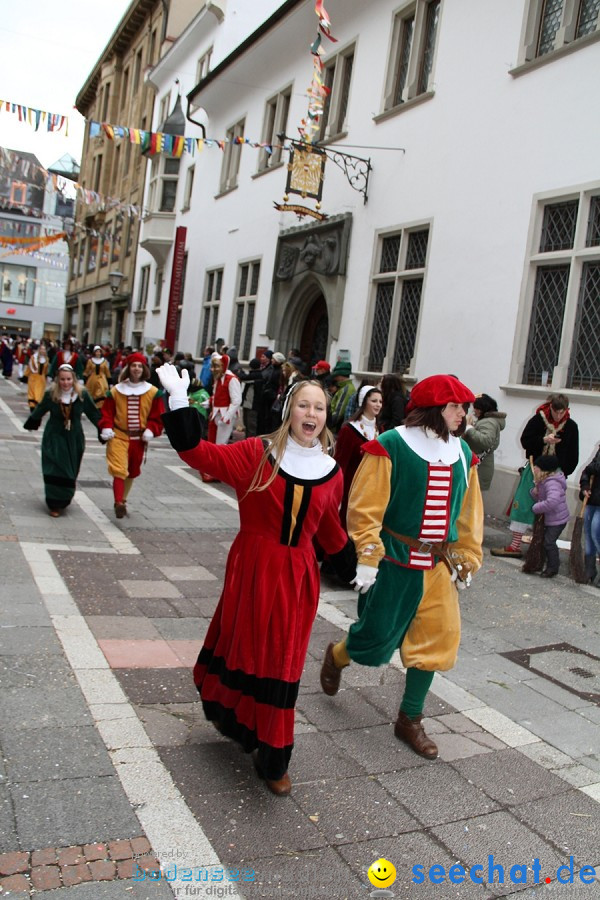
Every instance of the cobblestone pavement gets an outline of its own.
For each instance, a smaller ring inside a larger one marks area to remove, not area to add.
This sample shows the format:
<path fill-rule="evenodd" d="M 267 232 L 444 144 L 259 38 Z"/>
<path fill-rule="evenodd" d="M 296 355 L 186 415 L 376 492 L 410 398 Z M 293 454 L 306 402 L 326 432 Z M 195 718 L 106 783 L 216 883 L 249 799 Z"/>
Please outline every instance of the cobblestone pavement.
<path fill-rule="evenodd" d="M 250 759 L 204 721 L 190 671 L 220 592 L 226 555 L 239 521 L 233 492 L 224 485 L 203 485 L 161 438 L 152 445 L 143 472 L 130 494 L 128 518 L 116 521 L 103 451 L 91 427 L 75 500 L 64 516 L 51 520 L 44 506 L 39 451 L 41 435 L 21 429 L 27 413 L 22 385 L 0 382 L 0 560 L 3 588 L 0 604 L 0 895 L 87 898 L 246 897 L 363 898 L 373 892 L 366 870 L 379 857 L 391 861 L 398 875 L 389 889 L 396 898 L 493 898 L 518 894 L 542 899 L 600 897 L 600 663 L 599 590 L 575 585 L 562 575 L 550 582 L 522 574 L 517 561 L 487 557 L 473 587 L 461 597 L 464 632 L 459 663 L 453 671 L 436 677 L 427 704 L 427 728 L 439 744 L 440 758 L 431 764 L 395 740 L 392 727 L 404 683 L 399 664 L 376 670 L 350 666 L 336 698 L 325 697 L 319 687 L 319 667 L 327 642 L 341 636 L 354 616 L 355 595 L 325 581 L 300 691 L 290 798 L 274 798 L 257 779 Z M 502 541 L 501 523 L 487 521 L 486 545 Z"/>

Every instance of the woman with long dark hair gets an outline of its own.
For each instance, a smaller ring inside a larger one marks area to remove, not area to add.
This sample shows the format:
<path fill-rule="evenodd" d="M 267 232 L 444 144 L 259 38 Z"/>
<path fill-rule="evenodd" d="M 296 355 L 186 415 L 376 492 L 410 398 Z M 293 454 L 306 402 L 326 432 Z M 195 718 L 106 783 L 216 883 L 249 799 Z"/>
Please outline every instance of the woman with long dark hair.
<path fill-rule="evenodd" d="M 403 378 L 397 375 L 389 374 L 383 376 L 381 380 L 380 385 L 382 396 L 382 408 L 378 419 L 380 434 L 402 424 L 405 414 L 405 410 L 408 399 L 407 391 Z"/>

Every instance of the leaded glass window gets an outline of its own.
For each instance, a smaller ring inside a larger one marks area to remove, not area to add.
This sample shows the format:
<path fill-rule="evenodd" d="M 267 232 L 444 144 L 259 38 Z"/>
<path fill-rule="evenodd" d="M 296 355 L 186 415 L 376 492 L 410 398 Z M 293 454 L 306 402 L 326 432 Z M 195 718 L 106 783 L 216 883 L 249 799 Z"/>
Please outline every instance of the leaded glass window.
<path fill-rule="evenodd" d="M 414 26 L 414 14 L 413 16 L 402 20 L 398 67 L 396 86 L 394 94 L 394 106 L 403 102 L 403 93 L 406 85 L 412 45 Z"/>
<path fill-rule="evenodd" d="M 576 37 L 581 37 L 592 33 L 597 30 L 598 24 L 598 20 L 600 16 L 600 0 L 582 0 L 579 14 L 579 18 L 577 26 Z"/>
<path fill-rule="evenodd" d="M 590 206 L 590 212 L 588 222 L 588 227 L 586 239 L 586 246 L 589 247 L 600 245 L 600 196 L 591 197 Z"/>
<path fill-rule="evenodd" d="M 534 293 L 531 324 L 524 373 L 524 382 L 530 384 L 541 384 L 543 380 L 551 380 L 553 370 L 558 362 L 570 268 L 568 264 L 559 266 L 544 266 L 538 268 Z"/>
<path fill-rule="evenodd" d="M 432 70 L 436 36 L 439 17 L 440 0 L 433 0 L 429 4 L 427 11 L 427 15 L 425 27 L 425 37 L 418 91 L 420 93 L 427 91 L 429 81 L 429 77 Z"/>
<path fill-rule="evenodd" d="M 404 280 L 402 287 L 402 298 L 399 316 L 393 364 L 393 371 L 403 373 L 409 368 L 414 354 L 419 317 L 423 280 L 419 279 Z"/>
<path fill-rule="evenodd" d="M 567 249 L 573 247 L 579 202 L 575 200 L 562 203 L 550 204 L 545 207 L 540 244 L 540 252 L 550 252 Z"/>
<path fill-rule="evenodd" d="M 382 247 L 380 267 L 379 272 L 384 273 L 397 270 L 401 236 L 402 235 L 398 234 L 393 236 L 384 238 L 382 242 Z"/>
<path fill-rule="evenodd" d="M 560 26 L 563 6 L 563 0 L 545 0 L 541 18 L 541 22 L 538 47 L 538 56 L 541 56 L 553 50 L 555 41 L 556 34 Z"/>
<path fill-rule="evenodd" d="M 600 263 L 584 263 L 580 293 L 580 301 L 575 331 L 568 387 L 587 390 L 600 390 Z"/>
<path fill-rule="evenodd" d="M 406 269 L 419 269 L 425 267 L 428 239 L 428 229 L 412 232 L 409 235 L 406 265 Z"/>
<path fill-rule="evenodd" d="M 381 371 L 387 351 L 388 338 L 394 291 L 394 282 L 378 283 L 377 287 L 371 344 L 368 366 L 370 371 Z"/>

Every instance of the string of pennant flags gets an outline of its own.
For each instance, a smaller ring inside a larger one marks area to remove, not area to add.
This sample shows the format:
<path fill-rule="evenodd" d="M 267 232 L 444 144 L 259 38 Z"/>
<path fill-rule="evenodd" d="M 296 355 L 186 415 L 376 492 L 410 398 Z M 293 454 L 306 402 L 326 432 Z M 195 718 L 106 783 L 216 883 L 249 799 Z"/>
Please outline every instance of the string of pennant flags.
<path fill-rule="evenodd" d="M 19 122 L 29 124 L 37 132 L 41 126 L 45 125 L 48 132 L 56 132 L 61 131 L 64 126 L 66 136 L 68 137 L 68 117 L 60 114 L 53 113 L 5 100 L 0 100 L 0 111 L 13 114 L 17 116 Z"/>
<path fill-rule="evenodd" d="M 223 151 L 227 144 L 246 145 L 256 149 L 263 149 L 270 153 L 275 149 L 286 149 L 286 145 L 254 141 L 248 138 L 238 136 L 231 139 L 201 138 L 187 138 L 180 136 L 94 121 L 90 121 L 90 138 L 106 135 L 110 140 L 121 139 L 129 140 L 133 144 L 140 146 L 142 152 L 148 152 L 152 155 L 159 153 L 165 153 L 178 158 L 185 152 L 194 155 L 195 151 L 201 152 L 206 147 L 217 147 Z"/>

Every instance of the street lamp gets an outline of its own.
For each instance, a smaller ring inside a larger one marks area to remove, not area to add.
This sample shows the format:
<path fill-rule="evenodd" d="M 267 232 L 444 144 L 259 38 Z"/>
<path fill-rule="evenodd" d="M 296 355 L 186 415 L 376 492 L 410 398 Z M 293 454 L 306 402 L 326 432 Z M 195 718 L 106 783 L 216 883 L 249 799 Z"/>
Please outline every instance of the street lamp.
<path fill-rule="evenodd" d="M 121 282 L 125 275 L 118 271 L 114 271 L 109 274 L 108 278 L 111 291 L 113 295 L 116 295 L 120 288 Z"/>

